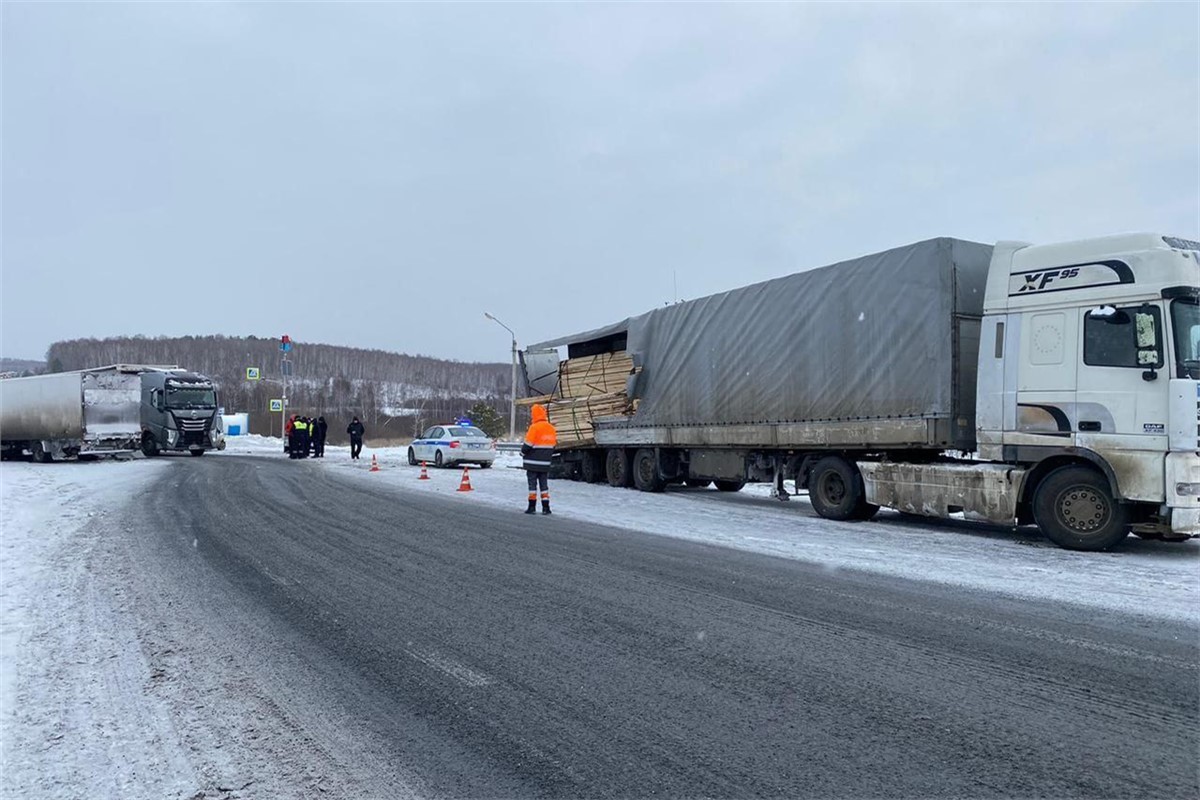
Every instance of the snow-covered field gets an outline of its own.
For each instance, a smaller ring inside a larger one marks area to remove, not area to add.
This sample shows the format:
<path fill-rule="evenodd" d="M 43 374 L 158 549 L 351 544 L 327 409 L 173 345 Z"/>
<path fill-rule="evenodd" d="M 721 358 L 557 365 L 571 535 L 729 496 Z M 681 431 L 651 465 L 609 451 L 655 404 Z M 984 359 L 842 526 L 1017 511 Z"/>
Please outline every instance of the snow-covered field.
<path fill-rule="evenodd" d="M 43 465 L 5 462 L 0 468 L 0 668 L 0 797 L 23 796 L 20 778 L 35 775 L 44 791 L 37 796 L 76 797 L 84 785 L 92 796 L 177 796 L 181 780 L 171 770 L 186 769 L 186 759 L 171 750 L 170 713 L 140 689 L 148 665 L 128 662 L 141 658 L 121 597 L 97 598 L 89 561 L 97 528 L 86 523 L 110 513 L 169 467 L 170 460 L 137 459 L 130 461 Z M 770 497 L 766 486 L 750 486 L 735 496 L 708 490 L 672 491 L 656 495 L 567 481 L 552 481 L 551 494 L 556 515 L 622 528 L 808 561 L 834 570 L 851 569 L 993 591 L 1032 601 L 1073 604 L 1140 615 L 1151 625 L 1155 618 L 1200 622 L 1200 541 L 1172 544 L 1130 539 L 1114 553 L 1074 554 L 1049 546 L 1032 530 L 1015 531 L 954 521 L 914 522 L 886 512 L 870 523 L 838 523 L 819 519 L 801 496 L 784 504 Z M 432 492 L 458 502 L 520 511 L 526 503 L 525 477 L 516 454 L 502 453 L 493 470 L 470 469 L 471 492 L 458 492 L 462 469 L 429 470 L 431 480 L 418 481 L 419 469 L 406 465 L 405 448 L 365 449 L 362 461 L 351 461 L 346 447 L 328 447 L 326 459 L 292 462 L 296 470 L 325 470 L 393 492 Z M 230 438 L 226 452 L 204 456 L 217 459 L 257 455 L 285 459 L 280 440 L 251 436 Z M 87 746 L 67 752 L 59 743 L 65 732 L 88 730 Z M 372 454 L 378 458 L 380 471 L 370 472 Z M 541 515 L 527 519 L 530 526 L 542 523 Z"/>

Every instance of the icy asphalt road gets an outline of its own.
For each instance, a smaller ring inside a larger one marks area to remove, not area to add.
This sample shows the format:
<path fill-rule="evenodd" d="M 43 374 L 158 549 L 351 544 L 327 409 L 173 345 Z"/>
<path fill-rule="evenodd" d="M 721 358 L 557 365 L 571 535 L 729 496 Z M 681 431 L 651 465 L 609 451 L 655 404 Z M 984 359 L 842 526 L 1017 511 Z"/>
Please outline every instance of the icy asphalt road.
<path fill-rule="evenodd" d="M 843 570 L 553 517 L 533 517 L 426 493 L 388 491 L 311 463 L 243 457 L 175 460 L 130 508 L 93 521 L 102 536 L 88 566 L 89 615 L 120 614 L 134 627 L 130 647 L 148 659 L 144 684 L 105 686 L 109 697 L 138 708 L 151 701 L 168 705 L 170 725 L 146 710 L 163 755 L 151 772 L 126 776 L 122 796 L 190 796 L 200 784 L 208 797 L 637 797 L 656 796 L 913 797 L 1195 797 L 1200 789 L 1195 753 L 1200 745 L 1200 652 L 1195 625 L 1169 619 L 1153 620 Z"/>
<path fill-rule="evenodd" d="M 381 797 L 404 791 L 440 796 L 1025 796 L 1196 796 L 1200 654 L 1194 628 L 1163 622 L 1154 625 L 848 572 L 570 521 L 471 507 L 419 494 L 382 494 L 317 468 L 273 459 L 215 459 L 175 465 L 127 518 L 115 559 L 127 563 L 153 629 L 163 635 L 160 679 L 183 682 L 182 697 L 231 704 L 230 730 L 212 732 L 227 748 L 267 759 L 307 754 L 295 764 L 298 791 L 323 780 Z"/>

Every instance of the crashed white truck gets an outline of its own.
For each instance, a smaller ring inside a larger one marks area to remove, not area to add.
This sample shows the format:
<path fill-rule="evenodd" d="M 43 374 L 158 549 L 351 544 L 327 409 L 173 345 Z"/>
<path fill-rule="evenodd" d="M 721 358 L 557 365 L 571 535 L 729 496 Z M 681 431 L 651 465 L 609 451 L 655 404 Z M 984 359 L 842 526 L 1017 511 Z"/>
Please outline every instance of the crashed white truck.
<path fill-rule="evenodd" d="M 863 520 L 883 506 L 914 514 L 1036 525 L 1062 548 L 1107 550 L 1129 534 L 1178 540 L 1200 534 L 1200 243 L 1170 236 L 1132 234 L 1043 246 L 1006 242 L 993 246 L 948 238 L 938 238 L 647 312 L 600 329 L 535 344 L 521 354 L 527 387 L 563 419 L 576 420 L 599 408 L 557 456 L 570 476 L 656 492 L 675 482 L 737 491 L 748 481 L 772 481 L 782 497 L 786 478 L 806 489 L 816 513 L 833 520 Z M 573 364 L 596 363 L 605 354 L 620 355 L 629 366 L 615 414 L 611 381 L 592 399 Z"/>
<path fill-rule="evenodd" d="M 72 457 L 88 458 L 129 453 L 139 448 L 141 436 L 141 373 L 144 368 L 139 366 L 114 365 L 92 369 L 0 380 L 0 445 L 5 458 L 29 454 L 37 463 Z"/>

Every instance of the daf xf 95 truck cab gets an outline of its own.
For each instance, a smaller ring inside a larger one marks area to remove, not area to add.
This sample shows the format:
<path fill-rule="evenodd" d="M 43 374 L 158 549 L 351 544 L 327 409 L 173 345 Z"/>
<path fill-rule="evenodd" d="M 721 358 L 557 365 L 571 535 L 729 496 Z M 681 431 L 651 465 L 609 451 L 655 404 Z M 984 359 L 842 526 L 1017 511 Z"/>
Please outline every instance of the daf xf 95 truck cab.
<path fill-rule="evenodd" d="M 989 271 L 979 349 L 976 429 L 980 459 L 1025 467 L 1022 518 L 1032 517 L 1058 544 L 1100 550 L 1123 537 L 1126 531 L 1170 537 L 1200 534 L 1200 397 L 1200 243 L 1168 236 L 1130 234 L 1056 245 L 997 244 Z"/>

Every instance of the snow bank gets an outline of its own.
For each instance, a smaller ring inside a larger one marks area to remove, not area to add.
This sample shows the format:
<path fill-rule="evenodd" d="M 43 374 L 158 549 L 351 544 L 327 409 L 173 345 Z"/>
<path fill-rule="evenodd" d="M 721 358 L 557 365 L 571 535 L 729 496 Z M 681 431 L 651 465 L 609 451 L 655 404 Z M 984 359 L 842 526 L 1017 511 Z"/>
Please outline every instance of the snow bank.
<path fill-rule="evenodd" d="M 89 786 L 103 796 L 122 796 L 134 789 L 145 791 L 143 780 L 163 766 L 164 747 L 154 742 L 155 731 L 170 726 L 165 710 L 148 709 L 140 699 L 144 665 L 134 663 L 141 656 L 130 626 L 113 623 L 122 612 L 106 599 L 90 596 L 87 569 L 92 545 L 84 530 L 89 521 L 117 509 L 159 474 L 167 463 L 140 459 L 131 462 L 57 463 L 46 465 L 7 462 L 0 466 L 0 744 L 4 794 L 46 797 L 76 797 L 80 786 Z M 75 694 L 81 699 L 67 720 L 61 710 Z M 104 696 L 121 708 L 102 707 Z"/>

